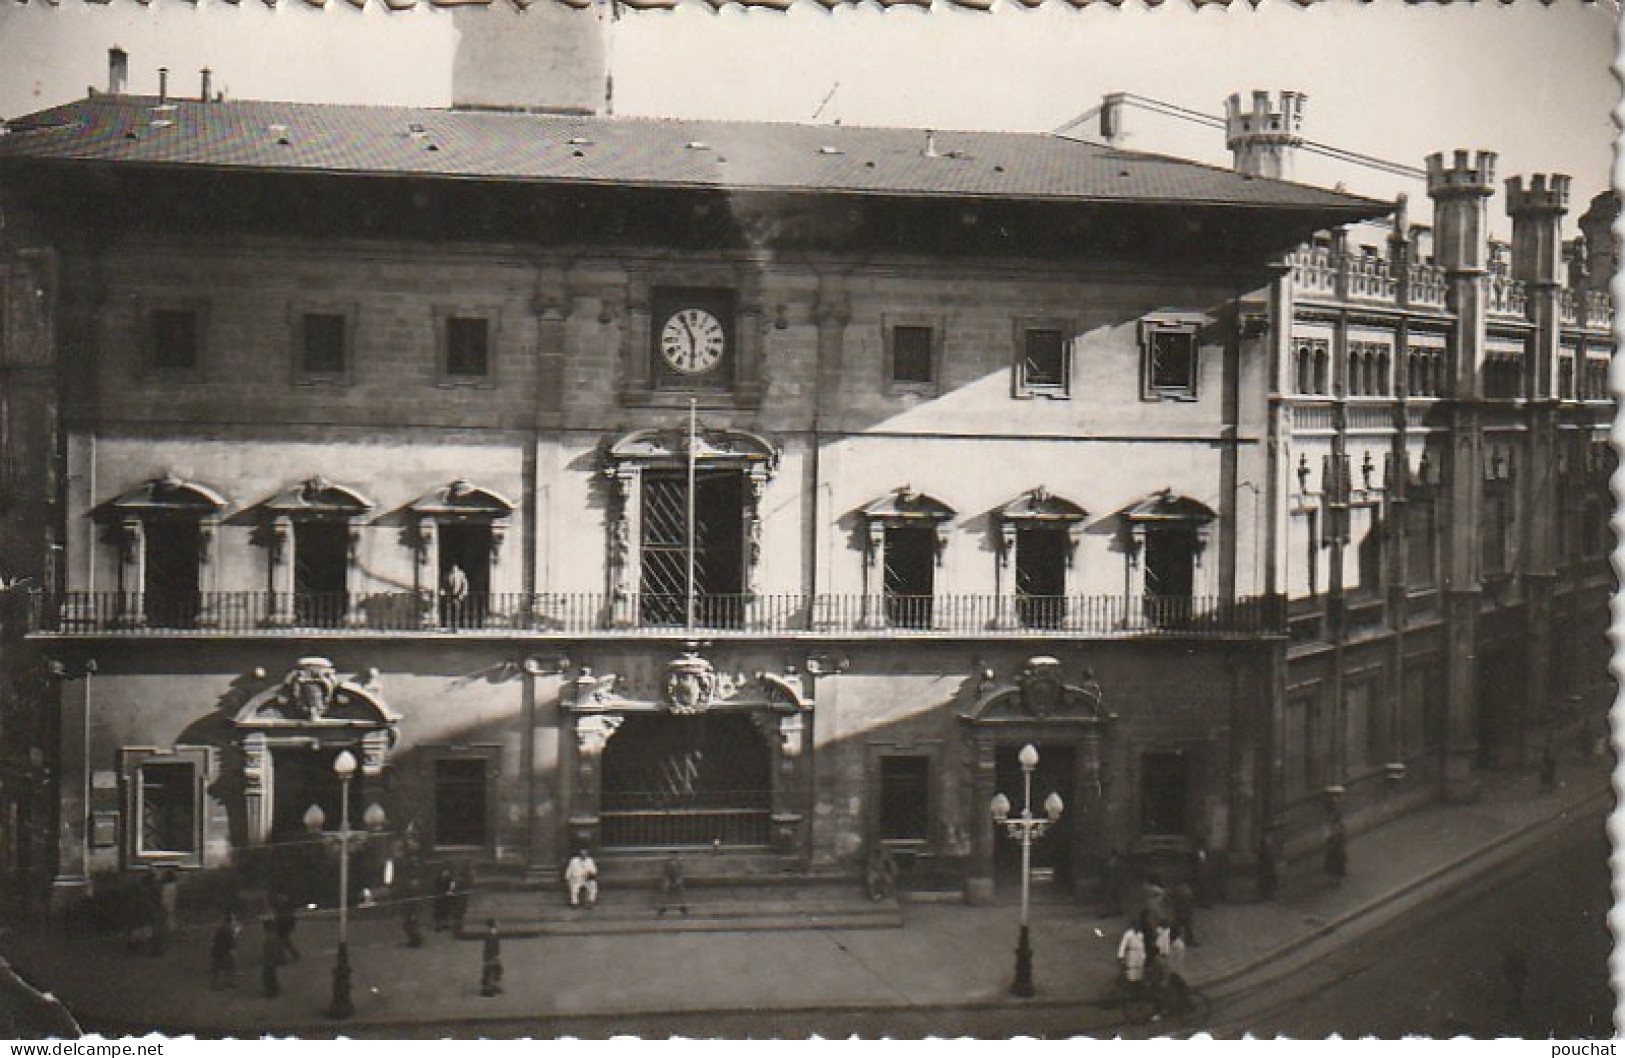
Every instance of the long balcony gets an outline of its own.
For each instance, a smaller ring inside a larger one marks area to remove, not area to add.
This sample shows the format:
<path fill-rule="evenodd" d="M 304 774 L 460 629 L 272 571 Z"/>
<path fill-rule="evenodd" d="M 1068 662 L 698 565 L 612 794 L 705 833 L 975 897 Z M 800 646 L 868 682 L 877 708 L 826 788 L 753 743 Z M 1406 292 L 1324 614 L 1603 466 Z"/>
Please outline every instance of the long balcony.
<path fill-rule="evenodd" d="M 1126 638 L 1145 637 L 1225 638 L 1284 634 L 1284 611 L 1279 598 L 1081 596 L 758 594 L 678 596 L 612 596 L 588 593 L 495 593 L 454 600 L 429 594 L 389 593 L 360 597 L 252 592 L 220 592 L 161 596 L 118 592 L 70 592 L 57 596 L 36 594 L 30 598 L 30 634 L 58 636 L 178 636 L 371 635 L 535 637 L 546 636 L 672 637 L 694 632 L 708 635 L 944 637 L 984 636 Z"/>

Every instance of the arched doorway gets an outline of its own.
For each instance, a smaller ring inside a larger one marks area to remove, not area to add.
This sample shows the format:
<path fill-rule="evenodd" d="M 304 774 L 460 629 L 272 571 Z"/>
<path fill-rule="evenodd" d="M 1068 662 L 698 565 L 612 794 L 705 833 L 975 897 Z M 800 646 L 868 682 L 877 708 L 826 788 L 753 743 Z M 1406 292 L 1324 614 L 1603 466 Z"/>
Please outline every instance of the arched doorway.
<path fill-rule="evenodd" d="M 604 754 L 601 812 L 602 844 L 606 849 L 699 846 L 725 847 L 765 847 L 770 844 L 772 805 L 772 750 L 750 717 L 739 713 L 678 714 L 650 713 L 629 715 Z"/>

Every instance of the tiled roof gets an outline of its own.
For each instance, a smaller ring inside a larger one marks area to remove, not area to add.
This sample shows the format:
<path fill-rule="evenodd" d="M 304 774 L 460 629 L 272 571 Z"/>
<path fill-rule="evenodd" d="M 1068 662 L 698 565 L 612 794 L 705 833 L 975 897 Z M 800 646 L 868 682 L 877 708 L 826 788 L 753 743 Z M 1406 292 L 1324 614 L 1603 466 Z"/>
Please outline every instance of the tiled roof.
<path fill-rule="evenodd" d="M 1296 208 L 1372 217 L 1391 209 L 1387 203 L 1281 181 L 1246 177 L 1222 168 L 1037 133 L 968 132 L 843 126 L 579 116 L 254 101 L 159 101 L 154 97 L 95 96 L 11 122 L 0 139 L 0 161 L 19 158 L 240 170 L 368 175 L 407 175 L 492 181 L 1069 201 L 1138 202 Z"/>

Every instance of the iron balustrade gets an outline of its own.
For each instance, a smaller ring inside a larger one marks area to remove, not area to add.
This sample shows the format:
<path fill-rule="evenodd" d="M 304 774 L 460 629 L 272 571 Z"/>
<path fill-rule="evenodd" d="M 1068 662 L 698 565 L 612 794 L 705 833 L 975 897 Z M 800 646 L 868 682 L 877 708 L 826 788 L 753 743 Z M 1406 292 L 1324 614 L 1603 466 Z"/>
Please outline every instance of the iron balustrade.
<path fill-rule="evenodd" d="M 767 847 L 772 837 L 771 791 L 765 788 L 676 790 L 663 787 L 645 790 L 604 790 L 600 812 L 601 840 L 604 847 L 620 849 L 689 847 Z"/>
<path fill-rule="evenodd" d="M 294 632 L 443 635 L 570 634 L 657 636 L 688 632 L 758 634 L 826 633 L 892 635 L 1218 636 L 1283 634 L 1286 615 L 1281 597 L 1259 596 L 1233 599 L 1205 596 L 939 594 L 932 596 L 877 594 L 745 594 L 697 596 L 690 625 L 684 605 L 674 613 L 667 597 L 651 608 L 641 596 L 594 593 L 480 593 L 452 602 L 435 593 L 353 593 L 197 592 L 149 596 L 141 592 L 67 592 L 57 595 L 35 592 L 29 596 L 29 630 L 34 633 L 77 635 L 273 634 Z"/>

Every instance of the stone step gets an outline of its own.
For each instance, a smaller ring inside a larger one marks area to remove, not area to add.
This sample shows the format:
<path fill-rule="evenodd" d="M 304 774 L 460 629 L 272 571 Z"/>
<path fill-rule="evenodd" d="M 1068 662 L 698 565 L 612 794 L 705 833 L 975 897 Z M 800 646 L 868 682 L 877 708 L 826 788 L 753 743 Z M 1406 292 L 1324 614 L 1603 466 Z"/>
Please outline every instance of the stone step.
<path fill-rule="evenodd" d="M 487 919 L 496 919 L 499 935 L 509 937 L 622 933 L 704 931 L 772 931 L 818 929 L 878 929 L 902 927 L 901 909 L 895 897 L 875 902 L 850 885 L 705 885 L 686 890 L 687 913 L 673 907 L 662 913 L 658 888 L 602 889 L 597 906 L 591 910 L 570 908 L 564 894 L 550 888 L 542 891 L 486 890 L 472 894 L 460 937 L 482 936 Z"/>

